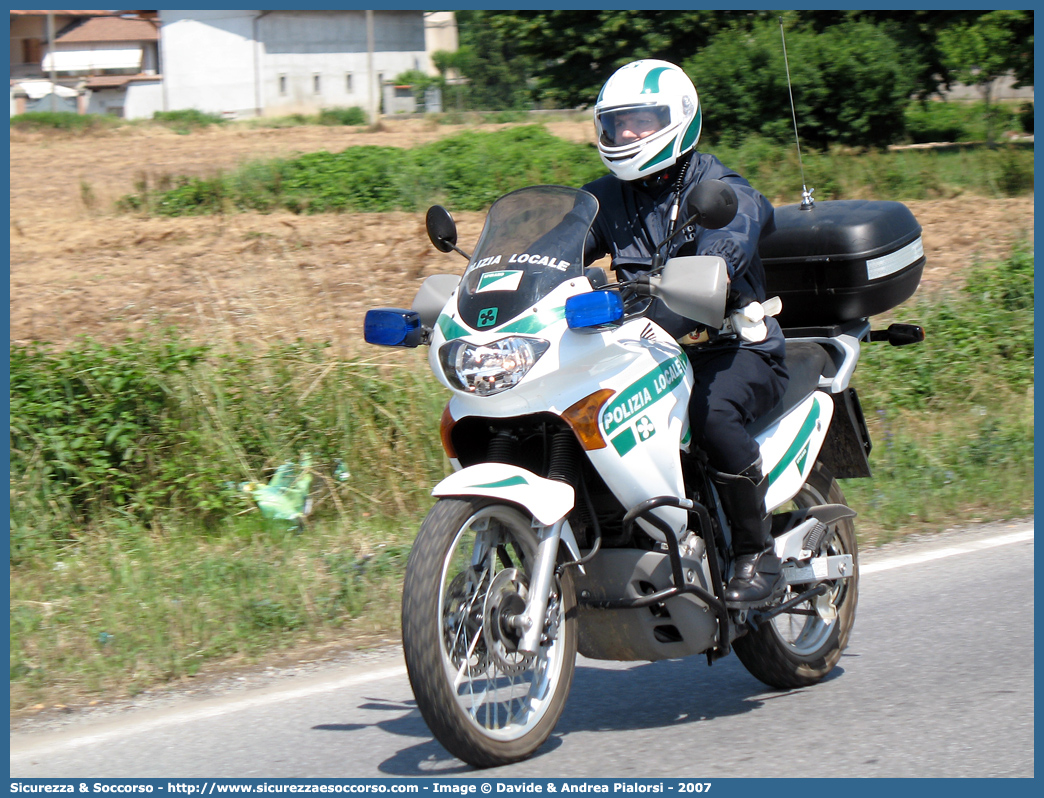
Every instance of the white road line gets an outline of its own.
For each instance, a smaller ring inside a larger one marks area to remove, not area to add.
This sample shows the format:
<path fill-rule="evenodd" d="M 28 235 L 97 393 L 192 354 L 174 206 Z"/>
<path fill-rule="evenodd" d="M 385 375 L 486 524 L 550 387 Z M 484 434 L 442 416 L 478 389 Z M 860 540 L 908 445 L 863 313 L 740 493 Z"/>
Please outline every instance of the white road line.
<path fill-rule="evenodd" d="M 255 708 L 387 679 L 406 676 L 406 669 L 403 664 L 331 680 L 325 680 L 303 687 L 285 689 L 237 699 L 217 699 L 210 705 L 184 710 L 169 712 L 145 720 L 122 723 L 112 728 L 70 737 L 64 735 L 77 734 L 76 730 L 60 731 L 39 744 L 30 739 L 12 740 L 11 761 L 105 742 L 176 724 L 196 721 L 230 714 L 247 709 Z"/>
<path fill-rule="evenodd" d="M 308 686 L 269 690 L 250 697 L 217 699 L 205 706 L 163 713 L 157 716 L 130 723 L 124 721 L 114 722 L 110 728 L 84 733 L 71 729 L 44 735 L 45 739 L 32 739 L 24 736 L 12 740 L 11 763 L 31 757 L 102 743 L 172 725 L 197 721 L 230 714 L 240 711 L 320 694 L 387 679 L 400 678 L 407 674 L 404 664 L 335 679 L 318 681 Z M 972 541 L 964 544 L 907 555 L 895 556 L 862 565 L 860 570 L 861 575 L 914 565 L 934 560 L 1033 540 L 1033 529 L 1029 528 L 1004 535 Z"/>
<path fill-rule="evenodd" d="M 1006 545 L 1018 543 L 1033 539 L 1034 535 L 1033 528 L 1026 529 L 1004 535 L 973 541 L 957 546 L 935 549 L 919 553 L 892 557 L 876 562 L 872 562 L 861 565 L 859 571 L 861 575 L 913 565 L 957 555 L 971 553 Z"/>

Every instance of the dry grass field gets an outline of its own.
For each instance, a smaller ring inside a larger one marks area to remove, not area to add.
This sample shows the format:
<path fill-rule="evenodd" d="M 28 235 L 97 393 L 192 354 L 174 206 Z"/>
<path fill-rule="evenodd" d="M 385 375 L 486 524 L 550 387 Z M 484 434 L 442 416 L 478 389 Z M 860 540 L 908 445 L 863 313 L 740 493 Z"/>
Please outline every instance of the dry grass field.
<path fill-rule="evenodd" d="M 114 342 L 152 323 L 173 324 L 206 338 L 226 336 L 260 342 L 283 339 L 329 340 L 341 355 L 360 351 L 362 318 L 367 307 L 409 304 L 420 280 L 431 273 L 462 271 L 464 259 L 435 252 L 425 236 L 422 213 L 393 213 L 299 216 L 288 213 L 250 214 L 192 218 L 150 218 L 113 212 L 114 201 L 145 181 L 152 185 L 164 176 L 215 174 L 248 161 L 363 144 L 409 147 L 459 132 L 461 128 L 418 120 L 384 121 L 380 131 L 343 127 L 254 128 L 238 125 L 216 126 L 186 135 L 151 126 L 117 128 L 109 133 L 87 136 L 11 132 L 11 328 L 12 342 L 39 340 L 67 344 L 81 334 Z M 928 264 L 921 290 L 926 292 L 959 280 L 963 270 L 975 257 L 989 259 L 1006 255 L 1014 238 L 1032 234 L 1033 200 L 1030 196 L 1011 199 L 962 198 L 908 203 L 923 227 Z M 578 121 L 547 122 L 550 132 L 573 141 L 591 141 L 592 125 Z M 458 213 L 460 242 L 470 249 L 482 227 L 481 213 Z M 776 204 L 797 199 L 778 197 Z"/>

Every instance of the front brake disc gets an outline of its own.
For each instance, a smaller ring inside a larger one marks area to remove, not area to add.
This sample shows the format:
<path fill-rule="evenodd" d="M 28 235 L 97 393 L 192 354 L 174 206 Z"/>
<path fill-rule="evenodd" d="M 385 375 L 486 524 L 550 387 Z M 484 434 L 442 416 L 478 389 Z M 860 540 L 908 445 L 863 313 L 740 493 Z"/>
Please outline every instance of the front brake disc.
<path fill-rule="evenodd" d="M 500 571 L 494 578 L 487 593 L 483 613 L 483 631 L 489 653 L 499 669 L 506 675 L 513 675 L 523 672 L 529 665 L 532 659 L 516 650 L 522 632 L 508 626 L 507 617 L 520 615 L 525 610 L 528 590 L 518 569 L 510 568 Z"/>

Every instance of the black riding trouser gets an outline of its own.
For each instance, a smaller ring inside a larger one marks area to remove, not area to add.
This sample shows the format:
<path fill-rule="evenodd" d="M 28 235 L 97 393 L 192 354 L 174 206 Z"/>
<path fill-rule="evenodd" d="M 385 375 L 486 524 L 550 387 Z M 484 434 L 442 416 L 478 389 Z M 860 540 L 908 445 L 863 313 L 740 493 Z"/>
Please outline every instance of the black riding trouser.
<path fill-rule="evenodd" d="M 744 428 L 773 407 L 781 398 L 788 382 L 785 369 L 775 359 L 758 352 L 742 348 L 723 349 L 711 347 L 705 349 L 685 347 L 692 365 L 695 381 L 689 405 L 689 417 L 694 443 L 706 452 L 711 467 L 728 474 L 741 474 L 757 460 L 759 453 L 757 444 Z"/>

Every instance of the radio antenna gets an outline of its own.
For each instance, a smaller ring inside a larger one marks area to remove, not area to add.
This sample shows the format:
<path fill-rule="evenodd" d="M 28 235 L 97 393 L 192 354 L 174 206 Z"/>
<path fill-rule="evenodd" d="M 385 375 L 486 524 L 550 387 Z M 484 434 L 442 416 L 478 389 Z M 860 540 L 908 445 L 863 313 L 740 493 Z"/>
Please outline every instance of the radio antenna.
<path fill-rule="evenodd" d="M 793 122 L 802 183 L 802 195 L 801 210 L 812 210 L 814 202 L 813 193 L 815 188 L 807 190 L 803 169 L 795 106 L 793 97 L 789 64 L 787 56 L 783 23 L 783 17 L 779 16 L 779 20 L 784 57 Z"/>

